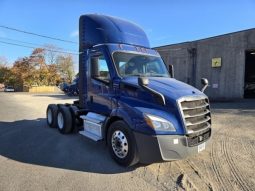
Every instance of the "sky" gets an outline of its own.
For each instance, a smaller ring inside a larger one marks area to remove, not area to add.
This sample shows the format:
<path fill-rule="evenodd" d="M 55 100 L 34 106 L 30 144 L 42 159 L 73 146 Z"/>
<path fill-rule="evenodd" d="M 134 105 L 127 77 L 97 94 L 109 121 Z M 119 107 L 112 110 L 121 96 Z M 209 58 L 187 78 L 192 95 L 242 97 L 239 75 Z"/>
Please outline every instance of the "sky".
<path fill-rule="evenodd" d="M 0 0 L 0 26 L 6 26 L 47 36 L 59 38 L 78 43 L 78 23 L 80 15 L 91 13 L 103 14 L 123 18 L 136 23 L 144 29 L 150 41 L 152 47 L 178 43 L 196 40 L 251 28 L 255 28 L 255 0 L 215 0 L 213 1 L 199 0 L 188 1 L 182 0 L 106 0 L 24 0 Z M 30 56 L 32 49 L 30 48 L 18 47 L 1 43 L 1 41 L 35 47 L 46 44 L 52 44 L 61 48 L 67 51 L 78 52 L 78 44 L 62 42 L 48 39 L 8 30 L 0 27 L 0 57 L 5 57 L 11 65 L 19 57 Z M 32 44 L 21 43 L 17 41 L 24 41 Z M 78 62 L 78 57 L 75 55 L 75 61 Z"/>

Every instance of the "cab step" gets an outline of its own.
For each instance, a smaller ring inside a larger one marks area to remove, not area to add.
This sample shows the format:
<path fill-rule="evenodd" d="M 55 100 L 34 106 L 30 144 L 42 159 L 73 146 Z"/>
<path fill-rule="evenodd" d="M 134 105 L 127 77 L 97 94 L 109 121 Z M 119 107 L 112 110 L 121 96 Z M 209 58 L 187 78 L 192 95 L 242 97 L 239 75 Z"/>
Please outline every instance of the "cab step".
<path fill-rule="evenodd" d="M 103 139 L 102 131 L 102 127 L 104 123 L 106 116 L 101 115 L 96 113 L 90 112 L 86 115 L 79 116 L 81 117 L 79 118 L 83 119 L 83 125 L 84 129 L 83 131 L 79 131 L 79 135 L 80 134 L 95 141 L 98 141 Z"/>

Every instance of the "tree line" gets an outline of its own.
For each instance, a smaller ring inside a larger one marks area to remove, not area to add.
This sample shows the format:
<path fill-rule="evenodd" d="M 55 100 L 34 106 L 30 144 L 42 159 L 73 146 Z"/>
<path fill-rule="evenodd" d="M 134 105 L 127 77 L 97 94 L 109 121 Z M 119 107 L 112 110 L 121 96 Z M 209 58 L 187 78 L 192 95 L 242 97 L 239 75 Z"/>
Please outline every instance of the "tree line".
<path fill-rule="evenodd" d="M 7 85 L 11 85 L 17 87 L 21 87 L 25 86 L 29 87 L 36 86 L 49 85 L 53 86 L 63 82 L 71 83 L 74 76 L 74 61 L 72 56 L 68 54 L 59 53 L 52 51 L 48 51 L 56 48 L 48 45 L 47 49 L 43 48 L 37 48 L 33 50 L 30 56 L 26 57 L 20 58 L 14 62 L 12 67 L 9 67 L 6 60 L 4 58 L 0 58 L 0 83 Z"/>

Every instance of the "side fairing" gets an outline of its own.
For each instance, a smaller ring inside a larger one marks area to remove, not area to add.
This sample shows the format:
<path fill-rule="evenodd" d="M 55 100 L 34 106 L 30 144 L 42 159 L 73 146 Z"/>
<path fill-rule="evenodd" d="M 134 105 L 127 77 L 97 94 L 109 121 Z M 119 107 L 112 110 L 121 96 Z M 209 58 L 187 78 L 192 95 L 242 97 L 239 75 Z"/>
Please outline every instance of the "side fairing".
<path fill-rule="evenodd" d="M 79 90 L 79 106 L 82 108 L 88 108 L 86 100 L 87 100 L 87 96 L 88 88 L 87 90 L 88 84 L 88 80 L 87 82 L 88 74 L 88 67 L 89 51 L 88 49 L 84 50 L 80 48 L 80 52 L 83 51 L 79 56 L 79 84 L 78 82 Z"/>

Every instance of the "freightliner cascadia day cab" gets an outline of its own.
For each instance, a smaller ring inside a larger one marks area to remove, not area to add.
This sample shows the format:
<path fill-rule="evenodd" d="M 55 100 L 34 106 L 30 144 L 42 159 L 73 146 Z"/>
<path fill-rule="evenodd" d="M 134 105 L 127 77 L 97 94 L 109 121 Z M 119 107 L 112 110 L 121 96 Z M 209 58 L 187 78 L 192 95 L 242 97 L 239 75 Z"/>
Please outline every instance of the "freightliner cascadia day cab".
<path fill-rule="evenodd" d="M 208 97 L 203 92 L 209 82 L 205 79 L 200 80 L 205 87 L 201 91 L 191 86 L 181 82 L 173 78 L 173 68 L 168 70 L 157 51 L 151 49 L 145 32 L 136 24 L 115 17 L 93 14 L 80 16 L 79 27 L 79 48 L 80 52 L 79 63 L 79 99 L 72 104 L 59 105 L 50 104 L 47 109 L 47 122 L 50 127 L 57 127 L 61 133 L 66 134 L 75 131 L 95 141 L 105 141 L 112 157 L 119 164 L 125 166 L 133 165 L 139 162 L 144 163 L 178 160 L 204 150 L 211 136 L 211 117 Z"/>

